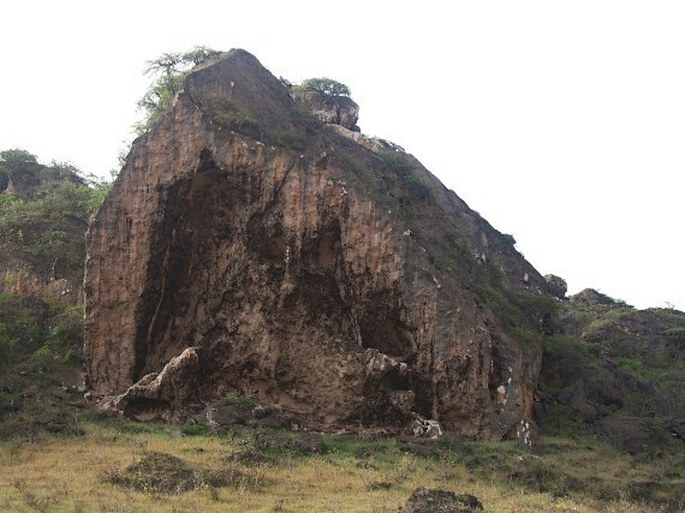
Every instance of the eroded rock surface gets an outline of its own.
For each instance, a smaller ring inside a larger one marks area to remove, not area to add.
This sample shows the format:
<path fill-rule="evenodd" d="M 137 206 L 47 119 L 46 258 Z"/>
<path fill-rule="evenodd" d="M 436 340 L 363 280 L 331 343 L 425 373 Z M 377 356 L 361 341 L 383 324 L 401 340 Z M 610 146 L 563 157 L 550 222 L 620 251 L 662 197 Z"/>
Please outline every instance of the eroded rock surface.
<path fill-rule="evenodd" d="M 552 274 L 548 274 L 544 276 L 544 278 L 548 285 L 548 292 L 559 299 L 564 299 L 568 290 L 567 282 L 562 278 L 558 276 Z"/>
<path fill-rule="evenodd" d="M 214 401 L 231 393 L 246 394 L 320 426 L 408 428 L 417 415 L 464 436 L 492 439 L 515 435 L 518 423 L 532 419 L 535 381 L 540 366 L 540 347 L 535 335 L 541 315 L 533 304 L 546 293 L 546 282 L 498 232 L 402 149 L 365 146 L 314 119 L 302 119 L 286 87 L 246 52 L 237 49 L 218 62 L 190 74 L 171 111 L 133 145 L 124 168 L 89 231 L 86 281 L 86 357 L 92 390 L 122 410 L 143 415 L 147 404 L 154 413 L 163 408 L 169 417 L 191 404 Z M 519 301 L 501 312 L 508 293 Z"/>
<path fill-rule="evenodd" d="M 142 421 L 158 419 L 171 420 L 186 413 L 187 407 L 192 407 L 192 403 L 198 383 L 200 369 L 198 348 L 191 347 L 186 349 L 178 356 L 171 359 L 160 372 L 153 372 L 145 376 L 132 385 L 122 394 L 109 400 L 103 404 L 107 409 L 118 411 L 125 415 Z"/>

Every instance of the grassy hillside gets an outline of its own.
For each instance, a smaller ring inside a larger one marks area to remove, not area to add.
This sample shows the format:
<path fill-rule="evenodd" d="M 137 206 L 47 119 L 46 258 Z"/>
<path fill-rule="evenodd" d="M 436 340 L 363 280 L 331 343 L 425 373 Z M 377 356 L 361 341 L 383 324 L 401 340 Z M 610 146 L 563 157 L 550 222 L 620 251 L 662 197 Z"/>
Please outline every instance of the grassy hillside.
<path fill-rule="evenodd" d="M 148 425 L 102 420 L 80 423 L 80 436 L 45 438 L 39 441 L 5 441 L 0 446 L 0 508 L 9 511 L 113 511 L 332 512 L 396 512 L 418 486 L 472 494 L 482 502 L 486 512 L 630 512 L 683 511 L 685 483 L 683 456 L 671 455 L 658 461 L 639 460 L 618 452 L 597 440 L 548 439 L 541 454 L 528 454 L 513 442 L 489 443 L 463 442 L 447 437 L 434 441 L 424 441 L 299 432 L 256 426 L 233 430 L 222 435 L 194 434 L 204 429 L 197 425 L 168 426 Z"/>
<path fill-rule="evenodd" d="M 47 166 L 38 163 L 36 157 L 22 150 L 8 150 L 0 152 L 0 234 L 2 238 L 0 271 L 4 274 L 5 289 L 14 284 L 12 280 L 17 280 L 17 270 L 27 270 L 38 276 L 42 282 L 63 278 L 77 278 L 82 275 L 83 263 L 85 255 L 84 236 L 90 216 L 99 205 L 107 191 L 107 187 L 86 178 L 71 165 L 56 163 Z"/>
<path fill-rule="evenodd" d="M 605 436 L 618 449 L 633 453 L 684 450 L 685 428 L 685 391 L 682 386 L 685 381 L 685 313 L 669 309 L 655 309 L 639 310 L 590 289 L 573 297 L 562 306 L 561 322 L 565 333 L 546 338 L 540 387 L 539 421 L 548 434 L 597 434 Z"/>
<path fill-rule="evenodd" d="M 90 216 L 99 205 L 107 189 L 88 180 L 67 164 L 41 165 L 34 156 L 24 150 L 7 150 L 0 153 L 0 298 L 0 438 L 34 438 L 42 431 L 71 431 L 70 413 L 64 409 L 64 400 L 82 400 L 83 384 L 82 359 L 83 331 L 83 306 L 80 292 L 85 254 L 84 238 Z"/>

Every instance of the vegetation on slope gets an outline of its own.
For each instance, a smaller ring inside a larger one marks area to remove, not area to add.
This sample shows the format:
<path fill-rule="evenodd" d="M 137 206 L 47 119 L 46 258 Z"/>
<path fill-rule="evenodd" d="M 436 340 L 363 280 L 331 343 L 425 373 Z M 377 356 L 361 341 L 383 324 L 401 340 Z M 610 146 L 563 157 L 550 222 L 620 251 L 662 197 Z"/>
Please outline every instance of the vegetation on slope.
<path fill-rule="evenodd" d="M 635 453 L 644 452 L 655 453 L 669 446 L 682 451 L 685 437 L 685 392 L 682 385 L 685 381 L 685 344 L 679 335 L 685 328 L 685 313 L 667 309 L 639 310 L 591 290 L 585 290 L 562 305 L 562 322 L 565 333 L 546 338 L 540 389 L 541 395 L 540 424 L 547 433 L 598 433 L 607 437 L 617 448 Z"/>
<path fill-rule="evenodd" d="M 54 163 L 47 166 L 41 164 L 29 152 L 14 149 L 0 152 L 0 280 L 0 385 L 0 438 L 24 437 L 35 438 L 41 432 L 73 432 L 77 429 L 71 421 L 75 412 L 65 410 L 65 401 L 75 401 L 83 405 L 82 384 L 83 305 L 80 293 L 85 255 L 84 239 L 89 219 L 106 193 L 108 187 L 83 176 L 71 165 Z M 64 287 L 53 289 L 59 282 L 64 282 Z"/>
<path fill-rule="evenodd" d="M 99 205 L 107 192 L 106 186 L 90 177 L 86 177 L 70 164 L 52 162 L 48 167 L 37 162 L 36 157 L 23 150 L 12 149 L 0 152 L 0 235 L 3 241 L 0 251 L 5 264 L 0 264 L 4 273 L 8 270 L 8 262 L 23 262 L 41 276 L 53 279 L 81 273 L 85 256 L 84 235 L 90 216 Z M 4 277 L 11 280 L 11 276 Z"/>
<path fill-rule="evenodd" d="M 221 55 L 221 52 L 202 46 L 198 46 L 186 52 L 169 52 L 147 62 L 145 73 L 154 77 L 147 91 L 138 102 L 138 107 L 144 112 L 144 119 L 137 128 L 138 132 L 143 132 L 151 127 L 171 105 L 182 83 L 192 69 L 212 61 Z"/>

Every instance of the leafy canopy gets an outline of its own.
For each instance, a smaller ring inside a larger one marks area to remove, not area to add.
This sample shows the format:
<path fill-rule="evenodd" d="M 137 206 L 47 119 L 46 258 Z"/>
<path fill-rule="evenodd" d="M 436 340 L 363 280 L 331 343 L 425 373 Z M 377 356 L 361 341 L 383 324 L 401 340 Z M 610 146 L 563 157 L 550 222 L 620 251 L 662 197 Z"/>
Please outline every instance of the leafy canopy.
<path fill-rule="evenodd" d="M 4 190 L 0 195 L 0 239 L 4 241 L 0 251 L 0 260 L 18 256 L 31 264 L 34 269 L 43 274 L 55 273 L 55 261 L 68 272 L 76 272 L 81 268 L 84 256 L 83 237 L 90 217 L 98 208 L 108 191 L 109 184 L 83 174 L 71 164 L 53 162 L 48 166 L 40 164 L 35 156 L 24 150 L 13 149 L 0 152 L 0 180 L 6 182 Z M 12 190 L 8 187 L 11 180 Z"/>
<path fill-rule="evenodd" d="M 147 130 L 168 108 L 177 94 L 184 79 L 194 67 L 208 62 L 219 56 L 221 52 L 202 46 L 198 46 L 186 52 L 166 53 L 155 59 L 148 61 L 144 74 L 154 76 L 154 80 L 144 95 L 138 102 L 138 107 L 145 113 L 145 120 L 136 128 L 141 132 Z"/>
<path fill-rule="evenodd" d="M 27 163 L 36 164 L 37 160 L 36 156 L 25 150 L 16 148 L 14 149 L 10 149 L 0 152 L 0 162 L 4 163 L 5 166 L 12 168 L 19 167 Z"/>
<path fill-rule="evenodd" d="M 312 78 L 304 80 L 302 83 L 294 87 L 295 92 L 307 92 L 312 91 L 317 92 L 326 97 L 349 97 L 351 93 L 347 85 L 325 77 L 318 78 Z"/>

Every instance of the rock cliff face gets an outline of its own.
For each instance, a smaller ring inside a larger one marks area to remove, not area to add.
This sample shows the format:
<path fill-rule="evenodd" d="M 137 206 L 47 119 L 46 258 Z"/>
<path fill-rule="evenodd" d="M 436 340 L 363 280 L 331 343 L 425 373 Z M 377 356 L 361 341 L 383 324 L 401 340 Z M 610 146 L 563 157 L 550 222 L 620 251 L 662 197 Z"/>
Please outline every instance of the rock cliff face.
<path fill-rule="evenodd" d="M 465 436 L 492 439 L 515 435 L 517 426 L 532 419 L 535 382 L 540 363 L 539 329 L 545 329 L 546 281 L 517 253 L 512 244 L 407 154 L 391 146 L 360 144 L 356 133 L 303 114 L 286 87 L 247 52 L 235 49 L 216 63 L 190 74 L 172 109 L 149 132 L 135 141 L 124 168 L 89 231 L 86 279 L 86 356 L 91 388 L 114 408 L 140 418 L 181 416 L 195 408 L 235 391 L 297 414 L 305 422 L 322 427 L 357 426 L 406 427 L 417 415 L 438 421 L 444 428 Z"/>

